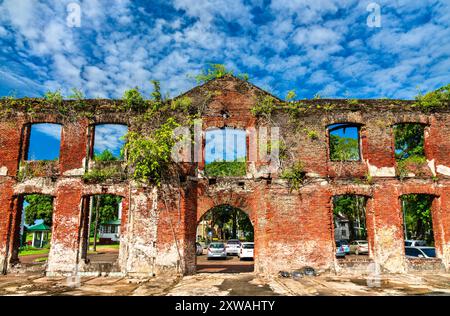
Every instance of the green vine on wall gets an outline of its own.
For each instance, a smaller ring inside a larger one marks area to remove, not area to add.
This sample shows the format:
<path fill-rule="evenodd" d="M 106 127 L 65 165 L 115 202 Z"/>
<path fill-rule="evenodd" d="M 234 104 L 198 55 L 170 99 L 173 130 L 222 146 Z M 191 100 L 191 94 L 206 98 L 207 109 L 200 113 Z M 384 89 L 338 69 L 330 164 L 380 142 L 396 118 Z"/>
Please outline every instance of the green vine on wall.
<path fill-rule="evenodd" d="M 304 170 L 304 166 L 302 162 L 298 161 L 299 162 L 294 163 L 291 167 L 284 170 L 281 174 L 281 178 L 287 180 L 289 184 L 291 190 L 298 190 L 304 182 L 306 176 L 306 172 Z"/>

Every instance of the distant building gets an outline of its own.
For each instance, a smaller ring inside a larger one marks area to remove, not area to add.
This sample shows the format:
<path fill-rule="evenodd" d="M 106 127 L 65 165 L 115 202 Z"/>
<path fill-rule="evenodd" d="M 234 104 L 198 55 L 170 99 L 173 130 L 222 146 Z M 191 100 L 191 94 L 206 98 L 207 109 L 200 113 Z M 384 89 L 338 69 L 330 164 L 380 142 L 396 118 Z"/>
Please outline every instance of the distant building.
<path fill-rule="evenodd" d="M 105 244 L 119 242 L 120 240 L 120 221 L 121 220 L 118 219 L 105 222 L 100 224 L 99 229 L 99 236 L 100 242 L 101 244 Z"/>
<path fill-rule="evenodd" d="M 334 230 L 335 240 L 349 240 L 350 230 L 349 219 L 348 221 L 347 217 L 341 214 L 336 214 L 334 218 L 335 224 L 334 222 L 335 228 Z"/>

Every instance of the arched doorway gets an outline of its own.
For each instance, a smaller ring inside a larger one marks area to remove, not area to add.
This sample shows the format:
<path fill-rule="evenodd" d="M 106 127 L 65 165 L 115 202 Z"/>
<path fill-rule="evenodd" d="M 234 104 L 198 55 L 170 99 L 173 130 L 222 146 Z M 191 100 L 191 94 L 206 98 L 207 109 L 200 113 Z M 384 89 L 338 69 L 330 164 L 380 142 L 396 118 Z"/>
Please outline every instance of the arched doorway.
<path fill-rule="evenodd" d="M 200 219 L 197 223 L 196 232 L 196 271 L 200 273 L 204 272 L 231 273 L 252 272 L 254 269 L 254 230 L 253 225 L 247 213 L 240 209 L 227 204 L 222 204 L 209 209 Z"/>

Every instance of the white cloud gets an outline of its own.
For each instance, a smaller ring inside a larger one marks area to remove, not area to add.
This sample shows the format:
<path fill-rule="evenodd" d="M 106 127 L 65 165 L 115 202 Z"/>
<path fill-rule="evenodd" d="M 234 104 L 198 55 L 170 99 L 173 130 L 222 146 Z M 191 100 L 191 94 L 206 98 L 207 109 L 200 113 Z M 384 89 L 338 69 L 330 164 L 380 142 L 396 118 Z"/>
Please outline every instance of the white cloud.
<path fill-rule="evenodd" d="M 32 130 L 53 138 L 57 140 L 61 140 L 61 125 L 57 124 L 43 123 L 41 124 L 36 124 L 32 125 Z"/>
<path fill-rule="evenodd" d="M 105 150 L 108 150 L 113 153 L 118 153 L 123 145 L 125 140 L 121 139 L 126 133 L 128 129 L 127 126 L 116 124 L 102 124 L 95 127 L 94 148 L 95 152 L 101 153 Z"/>
<path fill-rule="evenodd" d="M 365 23 L 368 14 L 366 7 L 369 1 L 308 0 L 300 1 L 283 0 L 273 1 L 267 6 L 263 1 L 175 0 L 163 4 L 178 10 L 177 14 L 170 13 L 158 14 L 152 6 L 136 8 L 136 3 L 126 0 L 109 1 L 95 0 L 81 0 L 82 28 L 69 28 L 66 24 L 66 1 L 5 0 L 0 5 L 0 36 L 13 43 L 0 48 L 1 71 L 8 71 L 15 80 L 7 86 L 30 92 L 61 88 L 66 93 L 72 86 L 81 89 L 90 97 L 121 97 L 124 90 L 136 86 L 142 87 L 148 97 L 151 88 L 150 79 L 160 80 L 163 90 L 175 95 L 193 86 L 195 82 L 185 77 L 196 72 L 208 62 L 225 63 L 236 71 L 249 72 L 251 81 L 280 95 L 301 84 L 304 91 L 327 91 L 338 96 L 351 87 L 357 87 L 357 91 L 368 96 L 412 97 L 412 92 L 417 85 L 428 91 L 448 81 L 450 41 L 449 15 L 450 11 L 449 3 L 430 0 L 424 1 L 409 1 L 381 2 L 383 18 L 381 29 L 369 29 Z M 264 20 L 258 20 L 252 4 L 265 10 Z M 234 23 L 234 34 L 228 34 L 223 22 Z M 4 56 L 21 62 L 10 63 Z M 28 71 L 28 79 L 18 83 Z M 429 12 L 429 19 L 424 15 L 424 11 Z"/>

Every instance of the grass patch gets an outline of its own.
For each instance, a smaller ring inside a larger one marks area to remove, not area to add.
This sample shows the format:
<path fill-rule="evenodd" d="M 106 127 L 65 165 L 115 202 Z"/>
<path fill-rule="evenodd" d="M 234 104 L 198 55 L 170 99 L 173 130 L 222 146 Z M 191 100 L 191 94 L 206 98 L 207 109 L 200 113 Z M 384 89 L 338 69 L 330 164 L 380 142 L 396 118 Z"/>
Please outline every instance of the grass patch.
<path fill-rule="evenodd" d="M 49 249 L 47 248 L 37 248 L 29 247 L 29 248 L 22 250 L 19 251 L 19 256 L 24 256 L 42 254 L 47 254 L 49 253 Z"/>
<path fill-rule="evenodd" d="M 49 257 L 40 257 L 42 258 L 38 258 L 33 261 L 34 262 L 36 263 L 47 262 L 48 258 Z"/>

